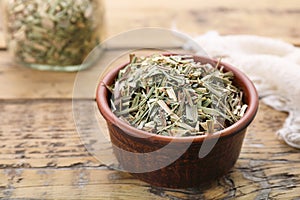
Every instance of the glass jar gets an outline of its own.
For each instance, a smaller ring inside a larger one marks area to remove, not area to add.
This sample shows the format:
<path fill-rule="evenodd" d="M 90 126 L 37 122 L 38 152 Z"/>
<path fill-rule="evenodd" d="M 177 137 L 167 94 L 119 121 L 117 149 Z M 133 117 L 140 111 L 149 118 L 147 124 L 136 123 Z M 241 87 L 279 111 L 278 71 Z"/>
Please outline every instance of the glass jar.
<path fill-rule="evenodd" d="M 42 70 L 67 71 L 75 71 L 89 67 L 90 63 L 85 63 L 85 67 L 81 65 L 84 60 L 94 47 L 98 45 L 103 38 L 104 28 L 104 8 L 102 0 L 3 0 L 5 17 L 5 30 L 8 48 L 14 61 L 19 64 L 29 67 Z"/>

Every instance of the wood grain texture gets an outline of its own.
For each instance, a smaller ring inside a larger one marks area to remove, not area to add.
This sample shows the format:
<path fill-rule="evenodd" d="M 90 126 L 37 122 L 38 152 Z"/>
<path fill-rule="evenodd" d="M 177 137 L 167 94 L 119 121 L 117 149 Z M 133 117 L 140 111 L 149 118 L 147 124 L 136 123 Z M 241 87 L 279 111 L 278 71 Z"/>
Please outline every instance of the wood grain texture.
<path fill-rule="evenodd" d="M 6 48 L 6 45 L 3 31 L 0 29 L 0 50 L 2 50 Z"/>
<path fill-rule="evenodd" d="M 241 154 L 235 166 L 225 177 L 213 182 L 202 188 L 194 188 L 183 190 L 156 188 L 134 178 L 127 173 L 115 171 L 108 167 L 95 156 L 86 150 L 82 139 L 77 132 L 72 113 L 72 98 L 76 73 L 46 72 L 33 70 L 14 65 L 6 49 L 4 38 L 0 19 L 0 199 L 118 199 L 122 200 L 133 199 L 175 200 L 252 199 L 300 199 L 300 150 L 291 148 L 276 138 L 275 132 L 281 127 L 287 115 L 261 104 L 256 118 L 249 128 L 245 138 Z M 253 34 L 281 39 L 300 46 L 300 29 L 296 26 L 300 16 L 300 1 L 290 0 L 239 1 L 235 0 L 220 1 L 216 0 L 207 1 L 201 0 L 175 1 L 159 0 L 133 0 L 129 2 L 120 0 L 104 0 L 106 5 L 107 39 L 121 32 L 140 27 L 176 28 L 193 36 L 212 30 L 216 30 L 222 34 Z M 83 72 L 84 78 L 82 82 L 86 87 L 75 96 L 80 108 L 89 112 L 87 105 L 95 104 L 93 89 L 95 85 L 94 79 L 100 74 L 97 68 L 91 68 Z M 100 64 L 110 62 L 115 66 L 128 60 L 122 56 L 122 50 L 115 48 L 105 53 L 105 59 L 101 59 Z M 87 141 L 94 141 L 89 135 L 85 135 Z M 104 151 L 102 156 L 111 156 Z"/>
<path fill-rule="evenodd" d="M 148 199 L 228 199 L 232 198 L 241 199 L 291 199 L 300 196 L 300 151 L 291 148 L 277 140 L 274 134 L 277 129 L 281 127 L 286 114 L 276 111 L 262 104 L 255 120 L 248 130 L 239 160 L 229 174 L 222 178 L 209 184 L 204 188 L 196 188 L 184 190 L 177 190 L 154 188 L 143 182 L 135 179 L 130 174 L 110 170 L 86 151 L 76 131 L 72 116 L 72 100 L 51 100 L 1 100 L 0 105 L 0 116 L 1 120 L 0 133 L 1 148 L 0 157 L 0 197 L 15 199 L 19 198 L 46 199 L 139 199 L 143 198 Z M 91 100 L 80 100 L 84 106 L 90 103 L 96 103 Z"/>
<path fill-rule="evenodd" d="M 86 152 L 84 147 L 81 142 L 79 136 L 76 132 L 72 114 L 72 100 L 63 100 L 59 101 L 51 100 L 46 101 L 36 100 L 18 100 L 16 101 L 0 101 L 0 114 L 1 124 L 0 128 L 1 140 L 1 151 L 0 155 L 1 167 L 66 167 L 68 166 L 85 164 L 91 162 L 95 162 L 95 159 Z"/>
<path fill-rule="evenodd" d="M 1 14 L 0 15 L 0 49 L 4 49 L 6 46 L 4 33 L 3 26 L 3 21 L 4 23 L 3 18 L 3 14 Z M 2 13 L 2 2 L 0 2 L 0 9 L 1 13 Z"/>
<path fill-rule="evenodd" d="M 155 27 L 172 28 L 176 27 L 179 31 L 183 31 L 191 35 L 198 35 L 214 29 L 222 34 L 251 34 L 277 38 L 296 44 L 300 45 L 300 29 L 295 24 L 298 20 L 300 16 L 300 2 L 293 0 L 278 0 L 275 2 L 271 0 L 257 1 L 245 0 L 241 1 L 237 0 L 229 0 L 225 1 L 213 0 L 208 1 L 204 0 L 173 1 L 163 0 L 155 0 L 149 1 L 145 0 L 133 1 L 130 2 L 119 0 L 112 1 L 106 0 L 107 27 L 108 37 L 130 29 L 141 27 Z"/>
<path fill-rule="evenodd" d="M 64 72 L 42 71 L 32 69 L 14 64 L 8 52 L 0 50 L 0 99 L 20 99 L 63 98 L 67 98 L 71 99 L 73 95 L 73 89 L 77 74 L 76 72 Z M 85 80 L 83 80 L 82 84 L 86 84 L 86 88 L 95 88 L 98 82 L 90 80 L 96 80 L 101 73 L 98 71 L 99 67 L 94 68 L 90 68 L 80 73 L 84 74 Z M 101 57 L 102 62 L 109 62 L 113 60 L 117 55 L 118 57 L 120 51 L 116 50 L 117 51 L 109 51 L 103 55 L 104 61 Z M 92 98 L 96 95 L 92 94 L 85 95 L 84 90 L 82 96 L 76 96 L 79 98 Z M 126 60 L 122 61 L 123 63 L 129 59 L 126 56 Z"/>
<path fill-rule="evenodd" d="M 300 16 L 300 2 L 295 0 L 278 0 L 275 2 L 271 0 L 257 1 L 246 0 L 242 1 L 236 0 L 229 0 L 225 1 L 213 0 L 208 1 L 202 0 L 175 1 L 171 2 L 167 0 L 154 0 L 150 1 L 144 0 L 133 0 L 129 2 L 121 0 L 104 0 L 106 10 L 107 38 L 111 37 L 122 32 L 141 27 L 151 27 L 172 28 L 176 27 L 179 30 L 192 35 L 198 35 L 214 29 L 222 34 L 252 34 L 282 39 L 293 44 L 300 45 L 300 29 L 295 24 L 298 20 Z M 0 33 L 0 49 L 5 47 L 3 34 Z"/>
<path fill-rule="evenodd" d="M 98 61 L 91 67 L 85 70 L 78 72 L 65 72 L 43 71 L 36 70 L 14 64 L 7 51 L 0 50 L 0 99 L 55 99 L 61 99 L 59 98 L 68 99 L 72 99 L 73 97 L 77 99 L 95 99 L 95 91 L 100 78 L 103 73 L 107 72 L 107 70 L 125 63 L 129 61 L 128 52 L 132 49 L 130 46 L 121 48 L 117 45 L 111 43 L 111 47 L 103 51 L 99 57 Z M 149 55 L 155 52 L 148 50 L 137 50 L 138 55 Z"/>

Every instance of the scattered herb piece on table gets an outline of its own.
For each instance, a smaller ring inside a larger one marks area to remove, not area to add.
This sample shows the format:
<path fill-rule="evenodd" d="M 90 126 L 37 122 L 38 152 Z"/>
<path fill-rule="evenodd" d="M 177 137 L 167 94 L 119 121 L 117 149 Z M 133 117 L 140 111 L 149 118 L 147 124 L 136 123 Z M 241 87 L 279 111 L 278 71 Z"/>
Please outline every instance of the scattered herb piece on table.
<path fill-rule="evenodd" d="M 189 55 L 173 55 L 169 56 L 159 55 L 154 55 L 147 57 L 136 57 L 133 53 L 130 57 L 130 63 L 118 73 L 115 84 L 109 89 L 113 92 L 110 101 L 112 110 L 118 117 L 134 127 L 156 134 L 167 136 L 192 136 L 210 134 L 223 129 L 238 121 L 246 112 L 247 106 L 243 101 L 243 93 L 239 88 L 232 84 L 234 77 L 232 72 L 224 72 L 223 66 L 213 66 L 210 64 L 203 64 L 194 61 L 193 57 Z"/>

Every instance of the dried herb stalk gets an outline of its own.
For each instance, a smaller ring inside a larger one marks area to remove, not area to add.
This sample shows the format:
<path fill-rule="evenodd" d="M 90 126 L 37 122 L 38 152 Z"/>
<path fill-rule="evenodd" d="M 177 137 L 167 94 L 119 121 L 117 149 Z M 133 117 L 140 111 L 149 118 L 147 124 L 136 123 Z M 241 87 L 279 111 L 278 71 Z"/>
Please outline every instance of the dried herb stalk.
<path fill-rule="evenodd" d="M 8 43 L 9 47 L 17 61 L 24 63 L 40 64 L 64 66 L 81 64 L 84 59 L 93 48 L 98 44 L 100 31 L 103 22 L 101 17 L 102 13 L 102 6 L 99 0 L 6 0 L 6 14 Z"/>
<path fill-rule="evenodd" d="M 188 55 L 175 55 L 171 56 L 157 55 L 153 55 L 149 57 L 137 57 L 134 55 L 130 55 L 130 63 L 123 69 L 119 73 L 116 81 L 112 88 L 111 106 L 114 113 L 129 124 L 140 129 L 156 134 L 171 136 L 191 136 L 207 134 L 211 134 L 228 126 L 236 122 L 243 116 L 247 109 L 247 105 L 243 103 L 243 92 L 232 83 L 234 77 L 232 72 L 223 72 L 223 70 L 209 64 L 203 64 L 194 61 L 192 57 Z"/>

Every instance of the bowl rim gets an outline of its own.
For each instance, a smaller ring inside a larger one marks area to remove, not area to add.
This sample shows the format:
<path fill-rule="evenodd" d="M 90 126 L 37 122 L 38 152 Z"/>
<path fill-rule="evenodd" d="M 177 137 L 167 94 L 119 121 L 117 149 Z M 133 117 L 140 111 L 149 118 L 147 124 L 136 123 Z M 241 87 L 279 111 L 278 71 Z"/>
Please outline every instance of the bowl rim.
<path fill-rule="evenodd" d="M 108 92 L 107 85 L 112 84 L 114 80 L 120 69 L 124 68 L 129 62 L 125 63 L 114 68 L 109 71 L 102 79 L 99 83 L 96 90 L 96 102 L 99 110 L 105 120 L 113 124 L 117 124 L 117 127 L 126 132 L 127 134 L 137 138 L 142 138 L 152 140 L 170 142 L 202 142 L 206 139 L 221 138 L 228 137 L 240 132 L 248 126 L 253 120 L 257 112 L 259 104 L 258 95 L 257 91 L 254 85 L 250 79 L 242 72 L 237 68 L 227 63 L 208 57 L 189 54 L 184 55 L 190 55 L 199 60 L 204 60 L 204 63 L 219 63 L 219 66 L 224 66 L 225 71 L 233 71 L 235 79 L 238 79 L 241 84 L 244 88 L 244 92 L 247 92 L 248 106 L 247 110 L 242 118 L 233 124 L 226 128 L 216 132 L 212 134 L 193 136 L 179 137 L 158 135 L 142 130 L 136 128 L 128 124 L 124 121 L 120 119 L 112 112 L 107 99 Z M 169 54 L 162 54 L 168 56 L 177 54 L 167 53 Z"/>

